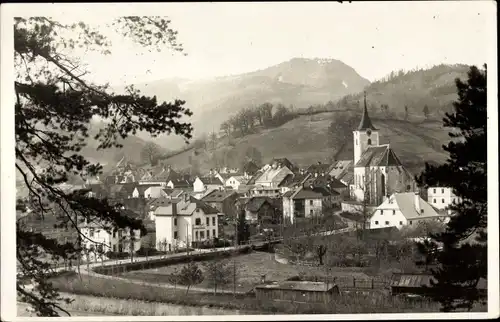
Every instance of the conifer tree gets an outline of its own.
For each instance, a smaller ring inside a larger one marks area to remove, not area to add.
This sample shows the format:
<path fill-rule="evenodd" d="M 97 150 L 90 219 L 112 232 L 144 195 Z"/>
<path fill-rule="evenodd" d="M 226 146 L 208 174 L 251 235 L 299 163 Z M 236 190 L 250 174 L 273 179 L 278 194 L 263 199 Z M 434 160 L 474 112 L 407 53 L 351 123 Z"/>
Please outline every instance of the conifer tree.
<path fill-rule="evenodd" d="M 443 120 L 444 126 L 454 128 L 449 134 L 452 139 L 444 148 L 450 155 L 446 163 L 438 166 L 426 165 L 422 174 L 416 180 L 422 187 L 439 186 L 452 187 L 453 193 L 462 200 L 449 208 L 454 213 L 444 232 L 431 235 L 431 240 L 420 246 L 421 251 L 429 257 L 437 259 L 437 268 L 432 271 L 435 281 L 431 289 L 434 298 L 441 303 L 444 312 L 462 309 L 470 310 L 475 302 L 479 300 L 479 295 L 476 287 L 480 278 L 487 278 L 487 256 L 486 252 L 487 220 L 487 92 L 486 64 L 483 72 L 474 66 L 469 69 L 467 82 L 456 79 L 456 83 L 459 99 L 453 104 L 455 113 L 447 113 Z"/>
<path fill-rule="evenodd" d="M 62 214 L 56 227 L 70 227 L 76 230 L 79 242 L 75 245 L 50 238 L 41 233 L 32 232 L 16 224 L 18 277 L 17 292 L 21 300 L 33 306 L 36 313 L 41 316 L 57 316 L 62 309 L 59 304 L 63 299 L 51 286 L 48 277 L 53 271 L 51 263 L 42 259 L 47 257 L 69 259 L 76 254 L 81 254 L 81 247 L 89 238 L 81 233 L 79 224 L 83 222 L 98 224 L 110 233 L 115 228 L 141 229 L 141 235 L 145 235 L 146 229 L 140 220 L 130 218 L 120 214 L 120 205 L 115 205 L 105 200 L 90 198 L 85 190 L 67 191 L 59 186 L 68 181 L 68 176 L 93 177 L 102 172 L 102 166 L 89 161 L 80 153 L 90 139 L 97 140 L 97 150 L 121 146 L 119 140 L 143 130 L 154 136 L 173 132 L 187 140 L 191 138 L 192 124 L 180 122 L 181 118 L 192 115 L 191 111 L 183 106 L 185 101 L 177 100 L 171 103 L 159 103 L 155 97 L 145 97 L 130 85 L 123 93 L 116 94 L 106 84 L 94 84 L 87 76 L 88 70 L 80 64 L 75 52 L 77 48 L 109 55 L 113 45 L 103 33 L 82 22 L 68 25 L 47 17 L 16 18 L 14 22 L 15 105 L 16 169 L 30 195 L 26 200 L 18 200 L 17 208 L 22 211 L 28 207 L 43 219 L 56 211 Z M 177 32 L 170 28 L 170 21 L 160 17 L 123 17 L 116 19 L 107 28 L 149 50 L 160 50 L 164 49 L 183 52 L 182 46 L 176 42 Z M 93 138 L 88 137 L 93 117 L 106 120 L 105 126 Z M 21 279 L 30 281 L 33 288 L 18 281 Z"/>

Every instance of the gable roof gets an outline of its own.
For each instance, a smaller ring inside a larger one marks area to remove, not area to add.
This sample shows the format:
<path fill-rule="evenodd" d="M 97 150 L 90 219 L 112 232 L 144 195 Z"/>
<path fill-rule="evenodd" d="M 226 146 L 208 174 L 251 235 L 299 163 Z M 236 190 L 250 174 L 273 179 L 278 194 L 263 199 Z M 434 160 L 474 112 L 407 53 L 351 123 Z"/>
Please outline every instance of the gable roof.
<path fill-rule="evenodd" d="M 292 188 L 294 187 L 303 185 L 306 180 L 312 176 L 311 174 L 307 173 L 300 173 L 298 174 L 291 174 L 287 175 L 283 181 L 278 185 L 281 186 L 279 187 L 284 186 Z"/>
<path fill-rule="evenodd" d="M 401 162 L 389 145 L 383 145 L 371 147 L 365 150 L 356 165 L 356 167 L 384 166 L 402 166 Z"/>
<path fill-rule="evenodd" d="M 293 197 L 294 200 L 305 199 L 322 199 L 322 198 L 330 195 L 331 193 L 325 189 L 321 187 L 317 187 L 312 189 L 310 188 L 303 188 L 296 194 Z"/>
<path fill-rule="evenodd" d="M 214 176 L 210 176 L 206 177 L 199 177 L 199 179 L 204 183 L 202 184 L 211 185 L 223 185 L 223 184 L 219 178 Z"/>
<path fill-rule="evenodd" d="M 187 200 L 183 198 L 179 200 L 176 204 L 177 210 L 177 215 L 184 215 L 189 216 L 193 214 L 195 210 L 199 208 L 206 214 L 218 214 L 219 211 L 205 202 L 197 199 L 191 196 L 189 196 Z M 155 215 L 166 216 L 172 215 L 172 201 L 169 205 L 159 206 L 155 211 Z"/>
<path fill-rule="evenodd" d="M 272 182 L 278 184 L 280 184 L 286 177 L 286 176 L 292 172 L 288 167 L 284 166 L 277 168 L 270 167 L 261 174 L 255 181 L 256 184 L 259 184 L 259 182 Z"/>
<path fill-rule="evenodd" d="M 331 164 L 323 163 L 316 163 L 318 164 L 313 164 L 309 166 L 306 170 L 307 173 L 315 174 L 318 173 L 318 174 L 327 173 L 331 167 L 332 166 Z"/>
<path fill-rule="evenodd" d="M 407 192 L 403 193 L 395 193 L 389 198 L 393 198 L 397 204 L 399 209 L 404 216 L 407 220 L 429 218 L 434 218 L 445 217 L 448 215 L 438 213 L 434 207 L 433 207 L 426 201 L 418 195 L 421 212 L 418 212 L 415 205 L 415 200 L 416 196 L 414 192 Z"/>
<path fill-rule="evenodd" d="M 366 96 L 366 92 L 364 92 L 364 108 L 361 120 L 359 125 L 357 128 L 357 130 L 366 130 L 370 129 L 372 130 L 376 130 L 376 129 L 373 125 L 370 118 L 369 117 L 367 109 Z"/>
<path fill-rule="evenodd" d="M 176 188 L 187 188 L 192 186 L 193 182 L 191 180 L 184 178 L 179 179 L 169 180 L 170 183 L 170 180 L 173 184 L 175 189 Z"/>
<path fill-rule="evenodd" d="M 140 195 L 144 194 L 144 193 L 148 188 L 153 187 L 159 187 L 162 185 L 156 184 L 143 184 L 139 185 L 136 185 L 134 189 L 134 190 L 137 189 L 137 190 Z"/>
<path fill-rule="evenodd" d="M 262 206 L 266 203 L 274 207 L 274 205 L 269 197 L 252 197 L 246 202 L 245 209 L 252 212 L 258 212 Z"/>
<path fill-rule="evenodd" d="M 214 190 L 202 198 L 202 201 L 209 202 L 222 202 L 228 198 L 234 195 L 238 194 L 234 191 L 222 191 Z"/>
<path fill-rule="evenodd" d="M 330 170 L 329 172 L 330 176 L 340 179 L 346 174 L 353 165 L 353 160 L 337 160 L 331 165 Z"/>

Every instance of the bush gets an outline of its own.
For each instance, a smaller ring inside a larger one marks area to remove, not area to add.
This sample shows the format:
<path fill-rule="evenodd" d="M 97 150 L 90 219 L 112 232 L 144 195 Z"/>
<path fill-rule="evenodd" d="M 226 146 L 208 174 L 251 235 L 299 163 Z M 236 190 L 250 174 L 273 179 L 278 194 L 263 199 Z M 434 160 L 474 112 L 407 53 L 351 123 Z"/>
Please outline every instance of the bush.
<path fill-rule="evenodd" d="M 158 250 L 152 247 L 141 247 L 136 253 L 137 256 L 151 256 L 164 255 L 168 253 L 163 251 L 158 251 Z"/>
<path fill-rule="evenodd" d="M 106 257 L 110 259 L 124 259 L 129 257 L 130 255 L 130 253 L 126 252 L 114 252 L 110 251 L 105 254 Z"/>

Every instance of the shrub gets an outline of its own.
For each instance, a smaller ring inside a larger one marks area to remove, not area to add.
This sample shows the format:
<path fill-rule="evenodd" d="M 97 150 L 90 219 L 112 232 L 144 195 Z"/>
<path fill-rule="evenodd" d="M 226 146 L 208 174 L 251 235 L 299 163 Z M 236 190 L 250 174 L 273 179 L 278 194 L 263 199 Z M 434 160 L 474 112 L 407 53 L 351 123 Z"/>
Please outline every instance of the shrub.
<path fill-rule="evenodd" d="M 106 253 L 105 256 L 110 259 L 124 259 L 129 257 L 130 255 L 130 253 L 126 252 L 114 252 L 110 251 Z"/>

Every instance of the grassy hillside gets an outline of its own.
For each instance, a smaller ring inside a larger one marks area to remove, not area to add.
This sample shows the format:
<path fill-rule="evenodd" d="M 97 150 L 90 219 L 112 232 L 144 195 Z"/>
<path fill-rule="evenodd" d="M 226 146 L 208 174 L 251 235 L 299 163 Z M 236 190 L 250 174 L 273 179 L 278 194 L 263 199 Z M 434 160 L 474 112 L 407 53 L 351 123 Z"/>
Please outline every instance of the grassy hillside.
<path fill-rule="evenodd" d="M 207 170 L 214 166 L 210 157 L 215 153 L 220 154 L 232 150 L 235 155 L 244 154 L 247 148 L 252 146 L 258 149 L 262 155 L 262 161 L 266 162 L 275 157 L 286 157 L 298 165 L 305 166 L 319 161 L 328 163 L 335 151 L 329 144 L 327 130 L 330 123 L 337 113 L 345 113 L 340 111 L 299 117 L 277 128 L 265 130 L 257 134 L 250 135 L 234 140 L 230 147 L 227 141 L 220 142 L 215 151 L 205 151 L 201 149 L 187 151 L 164 161 L 176 168 L 182 169 L 188 166 L 190 157 L 196 161 L 202 170 Z M 443 162 L 447 156 L 441 146 L 449 140 L 448 129 L 443 128 L 441 122 L 410 122 L 393 119 L 384 119 L 375 117 L 371 120 L 380 131 L 381 144 L 390 143 L 400 158 L 408 167 L 417 171 L 422 167 L 425 161 Z M 353 159 L 353 143 L 350 139 L 346 147 L 339 156 L 339 159 Z"/>
<path fill-rule="evenodd" d="M 405 106 L 408 106 L 409 115 L 418 119 L 424 119 L 423 109 L 426 104 L 430 113 L 429 118 L 437 120 L 441 120 L 445 112 L 452 111 L 452 102 L 458 98 L 455 82 L 456 78 L 466 79 L 469 66 L 465 65 L 439 65 L 428 69 L 423 69 L 405 72 L 402 71 L 393 73 L 384 79 L 371 83 L 366 89 L 368 105 L 372 115 L 377 114 L 383 116 L 388 116 L 381 108 L 382 103 L 389 106 L 387 112 L 393 117 L 404 118 L 405 110 Z M 359 106 L 363 101 L 363 92 L 353 95 L 347 95 L 338 102 L 338 106 L 342 108 Z"/>

